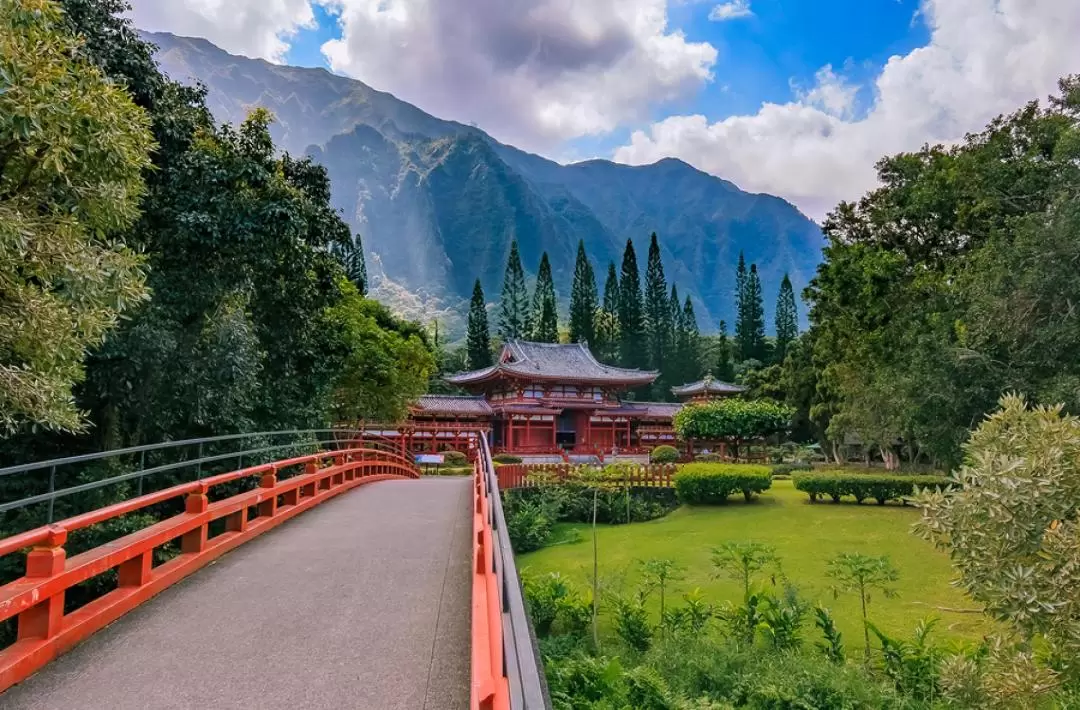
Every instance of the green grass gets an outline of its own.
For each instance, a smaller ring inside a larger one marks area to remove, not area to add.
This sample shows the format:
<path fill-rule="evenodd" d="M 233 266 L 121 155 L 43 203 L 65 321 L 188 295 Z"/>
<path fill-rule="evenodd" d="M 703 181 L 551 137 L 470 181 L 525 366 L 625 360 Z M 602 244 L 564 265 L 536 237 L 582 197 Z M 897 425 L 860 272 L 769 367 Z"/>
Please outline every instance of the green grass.
<path fill-rule="evenodd" d="M 794 489 L 790 481 L 775 481 L 772 489 L 749 505 L 733 497 L 727 505 L 708 507 L 682 507 L 663 519 L 626 526 L 603 526 L 599 529 L 600 579 L 607 589 L 633 592 L 640 580 L 640 560 L 669 557 L 684 566 L 684 578 L 669 589 L 668 599 L 677 602 L 681 593 L 700 586 L 711 603 L 742 600 L 741 586 L 731 579 L 714 577 L 710 549 L 726 540 L 755 540 L 775 546 L 785 573 L 807 600 L 818 601 L 831 609 L 850 649 L 861 648 L 862 630 L 857 596 L 845 593 L 834 599 L 826 573 L 826 561 L 843 551 L 889 556 L 899 571 L 898 597 L 891 599 L 875 593 L 870 602 L 870 619 L 887 633 L 909 637 L 917 621 L 930 615 L 941 618 L 935 633 L 939 641 L 978 641 L 993 625 L 983 614 L 948 611 L 979 608 L 949 581 L 955 576 L 947 556 L 909 532 L 919 513 L 913 507 L 820 503 L 809 505 L 806 495 Z M 534 573 L 560 572 L 584 588 L 590 583 L 592 559 L 591 533 L 588 525 L 559 525 L 556 538 L 571 541 L 519 556 L 519 568 Z M 812 628 L 807 630 L 807 638 L 817 635 Z"/>

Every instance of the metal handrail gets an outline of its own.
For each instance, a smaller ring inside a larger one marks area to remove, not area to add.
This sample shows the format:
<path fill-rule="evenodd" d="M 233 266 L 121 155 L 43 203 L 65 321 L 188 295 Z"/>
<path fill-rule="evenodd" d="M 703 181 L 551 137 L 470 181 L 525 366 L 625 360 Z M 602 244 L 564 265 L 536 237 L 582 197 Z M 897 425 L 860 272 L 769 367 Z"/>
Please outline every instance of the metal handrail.
<path fill-rule="evenodd" d="M 511 710 L 551 710 L 551 703 L 534 631 L 525 608 L 524 596 L 506 525 L 497 478 L 486 437 L 480 437 L 480 458 L 485 489 L 489 500 L 490 522 L 495 540 L 495 571 L 497 576 L 502 618 L 503 662 L 509 685 Z"/>

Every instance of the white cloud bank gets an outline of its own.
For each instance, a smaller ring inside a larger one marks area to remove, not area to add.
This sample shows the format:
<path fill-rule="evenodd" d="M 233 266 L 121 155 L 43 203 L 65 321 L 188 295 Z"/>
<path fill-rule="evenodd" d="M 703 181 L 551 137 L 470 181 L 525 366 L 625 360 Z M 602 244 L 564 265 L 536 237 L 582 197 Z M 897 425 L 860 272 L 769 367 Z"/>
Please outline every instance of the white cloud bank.
<path fill-rule="evenodd" d="M 616 150 L 614 159 L 640 165 L 671 155 L 733 181 L 745 189 L 773 193 L 793 201 L 812 217 L 820 218 L 841 199 L 854 199 L 877 183 L 873 165 L 882 155 L 918 148 L 926 142 L 952 142 L 982 128 L 993 116 L 1016 109 L 1026 101 L 1056 92 L 1056 79 L 1066 74 L 1080 72 L 1080 3 L 1075 0 L 925 0 L 919 14 L 931 30 L 931 43 L 904 56 L 892 56 L 874 83 L 872 104 L 863 117 L 851 118 L 856 89 L 827 67 L 818 72 L 816 85 L 808 91 L 796 91 L 796 100 L 786 104 L 764 104 L 756 114 L 736 116 L 713 122 L 700 115 L 670 117 L 633 134 L 629 144 Z"/>

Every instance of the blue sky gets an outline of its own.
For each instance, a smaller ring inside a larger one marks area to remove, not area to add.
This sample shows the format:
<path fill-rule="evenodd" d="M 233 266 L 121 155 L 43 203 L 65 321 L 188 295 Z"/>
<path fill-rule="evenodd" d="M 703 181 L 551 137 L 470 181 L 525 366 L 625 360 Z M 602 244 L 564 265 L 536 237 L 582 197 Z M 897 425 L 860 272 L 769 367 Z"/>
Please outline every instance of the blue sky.
<path fill-rule="evenodd" d="M 903 55 L 929 42 L 929 31 L 917 15 L 920 0 L 754 0 L 751 6 L 752 16 L 720 21 L 708 19 L 715 3 L 692 0 L 669 8 L 669 26 L 683 32 L 690 41 L 711 43 L 719 52 L 713 80 L 686 98 L 653 107 L 649 118 L 655 122 L 673 114 L 702 114 L 715 121 L 729 116 L 755 113 L 764 102 L 783 103 L 794 98 L 793 83 L 807 89 L 813 86 L 817 70 L 829 64 L 860 86 L 855 115 L 864 112 L 872 100 L 871 82 L 891 55 Z M 292 65 L 331 68 L 322 50 L 323 43 L 342 35 L 336 14 L 319 4 L 313 7 L 317 27 L 300 30 L 291 38 L 285 61 Z M 626 142 L 632 127 L 621 127 L 604 136 L 579 138 L 569 142 L 565 152 L 582 156 L 605 155 Z"/>

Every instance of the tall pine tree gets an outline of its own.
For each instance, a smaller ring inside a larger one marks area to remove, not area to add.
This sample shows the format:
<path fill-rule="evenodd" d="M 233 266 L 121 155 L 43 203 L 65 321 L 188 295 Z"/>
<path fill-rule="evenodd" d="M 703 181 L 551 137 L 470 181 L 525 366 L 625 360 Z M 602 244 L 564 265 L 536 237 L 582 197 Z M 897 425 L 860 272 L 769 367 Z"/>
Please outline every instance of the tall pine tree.
<path fill-rule="evenodd" d="M 647 363 L 647 344 L 645 340 L 645 333 L 640 278 L 635 251 L 632 240 L 628 238 L 623 258 L 619 287 L 618 319 L 619 325 L 619 356 L 620 364 L 625 367 L 641 367 Z"/>
<path fill-rule="evenodd" d="M 532 339 L 538 342 L 554 343 L 558 342 L 557 307 L 552 272 L 548 255 L 545 251 L 541 259 L 532 304 Z"/>
<path fill-rule="evenodd" d="M 478 369 L 486 367 L 492 364 L 492 360 L 489 325 L 485 299 L 480 280 L 477 279 L 474 286 L 467 323 L 467 346 L 468 368 L 473 369 Z"/>
<path fill-rule="evenodd" d="M 675 384 L 683 384 L 698 380 L 701 376 L 701 345 L 700 332 L 692 302 L 689 296 L 687 296 L 681 313 L 680 326 L 680 354 L 679 352 L 681 382 Z"/>
<path fill-rule="evenodd" d="M 648 357 L 647 366 L 662 373 L 666 370 L 665 361 L 669 351 L 672 334 L 672 315 L 667 285 L 657 235 L 653 233 L 650 239 L 647 263 L 644 303 L 644 319 Z"/>
<path fill-rule="evenodd" d="M 793 341 L 798 337 L 798 318 L 796 302 L 793 287 L 788 275 L 784 274 L 776 304 L 775 323 L 776 332 L 775 351 L 775 361 L 782 363 L 786 356 L 788 348 Z"/>
<path fill-rule="evenodd" d="M 609 267 L 605 283 L 602 303 L 596 317 L 596 337 L 597 341 L 591 349 L 595 356 L 603 362 L 611 364 L 618 362 L 619 348 L 619 324 L 618 320 L 619 302 L 619 286 L 618 277 L 614 263 L 609 261 Z"/>
<path fill-rule="evenodd" d="M 683 374 L 685 363 L 680 359 L 683 352 L 683 336 L 681 304 L 676 284 L 672 284 L 670 295 L 667 299 L 668 321 L 668 332 L 661 367 L 661 377 L 657 379 L 653 397 L 660 400 L 666 400 L 672 397 L 670 390 L 672 386 L 684 383 Z"/>
<path fill-rule="evenodd" d="M 569 333 L 571 342 L 585 342 L 591 345 L 596 345 L 596 322 L 598 306 L 598 294 L 594 272 L 585 250 L 584 241 L 579 241 L 576 264 L 571 292 Z"/>
<path fill-rule="evenodd" d="M 740 361 L 750 360 L 765 361 L 765 334 L 764 311 L 761 282 L 755 264 L 751 264 L 749 272 L 744 278 L 740 291 L 736 327 L 736 344 Z M 740 267 L 744 266 L 740 260 Z"/>
<path fill-rule="evenodd" d="M 716 366 L 715 373 L 717 378 L 721 381 L 729 383 L 733 382 L 735 374 L 734 368 L 732 343 L 728 336 L 727 323 L 722 320 L 719 324 L 719 333 L 717 341 L 716 356 Z"/>
<path fill-rule="evenodd" d="M 529 301 L 523 268 L 517 242 L 513 240 L 505 272 L 500 304 L 499 333 L 504 341 L 527 337 L 526 327 L 529 311 Z"/>

